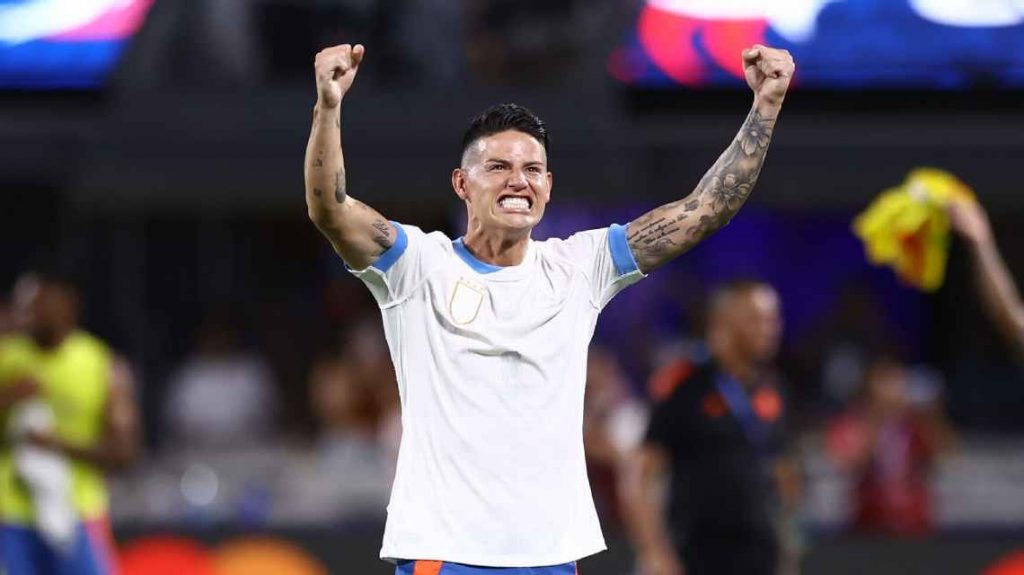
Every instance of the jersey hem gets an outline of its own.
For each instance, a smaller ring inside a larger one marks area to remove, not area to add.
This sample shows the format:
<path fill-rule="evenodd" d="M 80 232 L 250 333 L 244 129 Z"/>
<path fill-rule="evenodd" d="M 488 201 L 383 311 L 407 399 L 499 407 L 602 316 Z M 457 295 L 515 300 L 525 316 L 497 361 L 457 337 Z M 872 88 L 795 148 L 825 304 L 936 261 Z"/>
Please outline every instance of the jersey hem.
<path fill-rule="evenodd" d="M 389 551 L 385 548 L 380 551 L 380 558 L 384 561 L 394 564 L 399 561 L 414 560 L 439 561 L 484 567 L 519 568 L 539 567 L 561 565 L 579 560 L 596 554 L 606 550 L 607 546 L 603 541 L 601 544 L 576 552 L 539 556 L 526 558 L 517 556 L 501 555 L 503 556 L 466 554 L 452 551 L 422 550 L 411 550 L 400 552 Z"/>

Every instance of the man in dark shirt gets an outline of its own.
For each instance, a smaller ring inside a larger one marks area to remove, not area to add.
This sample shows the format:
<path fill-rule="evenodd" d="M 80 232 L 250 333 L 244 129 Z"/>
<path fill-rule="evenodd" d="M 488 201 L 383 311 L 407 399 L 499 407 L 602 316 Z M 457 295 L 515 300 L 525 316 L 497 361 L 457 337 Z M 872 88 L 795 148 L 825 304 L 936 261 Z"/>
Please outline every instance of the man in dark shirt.
<path fill-rule="evenodd" d="M 793 482 L 779 479 L 796 476 L 781 463 L 783 399 L 771 363 L 778 349 L 782 327 L 778 294 L 769 284 L 748 281 L 729 284 L 718 290 L 711 299 L 707 337 L 712 360 L 698 365 L 683 361 L 668 365 L 652 378 L 651 391 L 655 404 L 645 441 L 639 452 L 636 470 L 628 489 L 633 528 L 643 575 L 681 575 L 685 571 L 686 575 L 775 574 L 779 562 L 778 529 L 780 489 Z M 668 481 L 667 511 L 655 493 L 667 473 Z"/>

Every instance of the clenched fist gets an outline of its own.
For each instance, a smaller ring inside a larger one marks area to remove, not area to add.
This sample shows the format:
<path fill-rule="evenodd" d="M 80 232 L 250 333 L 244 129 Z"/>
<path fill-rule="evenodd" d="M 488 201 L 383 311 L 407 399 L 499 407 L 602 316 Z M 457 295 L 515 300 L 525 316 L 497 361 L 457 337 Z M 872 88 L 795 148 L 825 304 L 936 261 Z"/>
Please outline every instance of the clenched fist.
<path fill-rule="evenodd" d="M 344 44 L 322 50 L 315 57 L 315 70 L 319 105 L 323 108 L 333 108 L 339 106 L 342 99 L 352 85 L 365 53 L 364 47 L 358 44 L 354 46 L 348 44 Z"/>
<path fill-rule="evenodd" d="M 748 84 L 758 98 L 772 105 L 779 105 L 783 100 L 795 70 L 795 63 L 789 52 L 785 50 L 771 48 L 761 45 L 755 45 L 743 52 L 743 57 L 745 76 Z"/>

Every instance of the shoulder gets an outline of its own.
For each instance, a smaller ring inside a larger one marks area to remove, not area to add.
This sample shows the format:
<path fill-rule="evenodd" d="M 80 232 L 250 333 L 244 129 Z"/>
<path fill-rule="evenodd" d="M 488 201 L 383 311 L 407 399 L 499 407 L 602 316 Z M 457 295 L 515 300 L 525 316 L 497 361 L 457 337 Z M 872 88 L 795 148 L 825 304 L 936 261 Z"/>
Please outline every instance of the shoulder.
<path fill-rule="evenodd" d="M 76 361 L 85 361 L 95 365 L 109 365 L 113 363 L 115 355 L 109 345 L 97 336 L 84 331 L 77 331 L 69 336 L 66 348 L 69 355 L 69 360 Z"/>
<path fill-rule="evenodd" d="M 400 235 L 404 235 L 407 242 L 418 249 L 436 253 L 453 252 L 452 239 L 444 233 L 440 231 L 435 231 L 427 232 L 416 226 L 396 222 L 392 222 L 399 231 Z"/>
<path fill-rule="evenodd" d="M 706 381 L 712 369 L 709 363 L 698 363 L 688 359 L 679 359 L 666 364 L 653 373 L 648 382 L 648 394 L 654 403 L 664 403 L 681 395 L 683 389 L 693 389 L 702 386 L 702 382 Z"/>
<path fill-rule="evenodd" d="M 89 352 L 108 356 L 112 355 L 110 346 L 104 341 L 98 337 L 88 332 L 79 330 L 70 336 L 71 340 L 70 342 L 73 347 Z"/>
<path fill-rule="evenodd" d="M 592 249 L 603 241 L 607 241 L 608 228 L 600 228 L 576 232 L 565 238 L 550 238 L 535 242 L 539 248 L 553 254 L 562 254 L 587 249 Z"/>
<path fill-rule="evenodd" d="M 577 232 L 566 238 L 551 238 L 535 242 L 536 249 L 543 259 L 552 262 L 557 262 L 586 273 L 588 263 L 593 261 L 594 256 L 599 253 L 599 249 L 607 245 L 608 227 Z"/>
<path fill-rule="evenodd" d="M 11 335 L 0 337 L 0 354 L 9 354 L 28 349 L 30 346 L 30 341 L 28 337 L 18 334 Z"/>
<path fill-rule="evenodd" d="M 425 231 L 420 227 L 395 221 L 390 222 L 399 230 L 407 235 L 410 239 L 414 238 L 420 240 L 434 242 L 432 243 L 450 242 L 451 240 L 447 235 L 440 231 Z"/>

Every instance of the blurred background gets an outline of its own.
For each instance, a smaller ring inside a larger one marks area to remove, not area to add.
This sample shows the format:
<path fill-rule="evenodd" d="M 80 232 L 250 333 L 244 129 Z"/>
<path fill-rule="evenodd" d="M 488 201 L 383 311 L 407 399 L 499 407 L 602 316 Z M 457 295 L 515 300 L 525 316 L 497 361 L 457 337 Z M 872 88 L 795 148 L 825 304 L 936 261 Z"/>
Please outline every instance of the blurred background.
<path fill-rule="evenodd" d="M 633 449 L 645 425 L 650 376 L 676 358 L 701 359 L 705 296 L 714 284 L 738 277 L 761 277 L 780 290 L 786 330 L 779 366 L 788 381 L 790 430 L 803 477 L 793 543 L 805 573 L 990 573 L 1024 546 L 1024 371 L 980 309 L 966 246 L 952 242 L 946 284 L 930 295 L 901 284 L 889 269 L 871 267 L 849 225 L 874 197 L 920 164 L 950 169 L 968 183 L 987 208 L 1010 270 L 1024 275 L 1024 201 L 1019 174 L 1024 155 L 1024 7 L 1010 0 L 812 0 L 761 2 L 690 0 L 0 0 L 0 286 L 6 303 L 19 275 L 44 251 L 80 269 L 84 326 L 120 351 L 135 369 L 145 440 L 144 456 L 134 467 L 111 477 L 111 517 L 121 547 L 139 563 L 171 555 L 290 553 L 302 557 L 279 573 L 389 573 L 376 558 L 400 433 L 397 391 L 375 303 L 307 221 L 301 164 L 316 96 L 311 64 L 318 49 L 338 43 L 364 43 L 367 57 L 344 109 L 343 130 L 350 192 L 395 220 L 460 236 L 465 213 L 447 183 L 465 126 L 483 107 L 507 100 L 528 106 L 550 125 L 554 197 L 535 240 L 619 222 L 689 193 L 739 128 L 751 100 L 739 68 L 741 48 L 758 42 L 791 49 L 799 68 L 755 195 L 724 232 L 616 298 L 597 325 L 587 403 L 591 476 L 610 550 L 580 564 L 586 575 L 631 573 L 632 553 L 616 498 L 617 455 Z M 861 468 L 849 462 L 858 437 L 850 412 L 875 400 L 872 357 L 894 357 L 907 368 L 895 402 L 936 440 L 913 452 L 879 444 L 913 475 L 925 522 L 906 528 L 856 522 Z M 15 329 L 4 302 L 2 329 Z"/>

